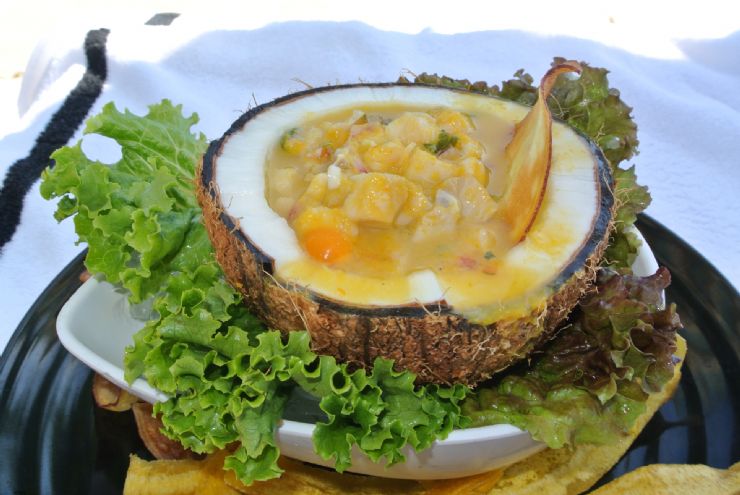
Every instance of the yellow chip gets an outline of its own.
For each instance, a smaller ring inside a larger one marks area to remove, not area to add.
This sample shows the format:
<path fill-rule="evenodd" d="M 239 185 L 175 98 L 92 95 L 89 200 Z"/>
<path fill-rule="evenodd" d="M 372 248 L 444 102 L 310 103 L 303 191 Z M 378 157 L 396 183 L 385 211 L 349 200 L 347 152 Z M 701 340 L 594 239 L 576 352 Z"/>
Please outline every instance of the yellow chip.
<path fill-rule="evenodd" d="M 354 495 L 407 494 L 424 494 L 424 491 L 416 481 L 397 480 L 352 474 L 350 473 L 340 474 L 330 470 L 309 465 L 282 456 L 279 461 L 279 466 L 286 471 L 279 478 L 262 482 L 256 482 L 249 486 L 245 486 L 235 478 L 233 471 L 225 471 L 225 478 L 227 485 L 237 489 L 239 493 L 247 495 L 337 495 L 341 494 Z"/>
<path fill-rule="evenodd" d="M 592 492 L 593 495 L 651 494 L 668 493 L 672 495 L 737 495 L 740 491 L 740 461 L 726 470 L 718 469 L 703 465 L 666 465 L 658 464 L 641 467 L 623 476 Z"/>
<path fill-rule="evenodd" d="M 193 460 L 160 460 L 147 462 L 132 454 L 123 493 L 125 495 L 238 495 L 238 491 L 227 485 L 224 481 L 223 460 L 226 454 L 216 453 L 201 461 Z"/>
<path fill-rule="evenodd" d="M 132 405 L 139 401 L 137 397 L 130 394 L 114 384 L 96 372 L 93 377 L 92 388 L 93 397 L 97 406 L 107 410 L 118 412 L 126 411 L 131 409 Z"/>

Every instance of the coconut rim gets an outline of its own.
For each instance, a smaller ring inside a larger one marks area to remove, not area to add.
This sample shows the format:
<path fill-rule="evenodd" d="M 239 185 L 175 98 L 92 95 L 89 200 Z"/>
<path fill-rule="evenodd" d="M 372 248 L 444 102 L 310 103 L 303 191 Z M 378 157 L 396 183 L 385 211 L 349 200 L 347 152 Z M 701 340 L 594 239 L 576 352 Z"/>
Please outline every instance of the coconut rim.
<path fill-rule="evenodd" d="M 495 96 L 462 89 L 419 83 L 357 83 L 318 87 L 288 94 L 252 108 L 236 119 L 222 136 L 210 143 L 204 155 L 197 179 L 209 197 L 218 207 L 220 221 L 254 256 L 264 273 L 278 282 L 274 275 L 274 259 L 255 245 L 241 227 L 240 222 L 227 213 L 222 203 L 218 186 L 214 179 L 216 163 L 228 138 L 243 129 L 248 122 L 263 112 L 304 97 L 331 91 L 364 87 L 369 88 L 417 87 L 490 98 L 527 108 L 532 108 L 520 103 Z M 584 140 L 596 163 L 594 171 L 598 182 L 597 193 L 597 210 L 593 216 L 590 234 L 573 253 L 565 265 L 549 283 L 539 286 L 539 290 L 554 293 L 583 268 L 608 234 L 611 226 L 615 200 L 613 194 L 613 180 L 609 163 L 599 146 L 584 133 L 560 119 L 553 118 L 554 122 L 563 124 Z M 458 314 L 444 299 L 425 304 L 411 303 L 395 305 L 362 305 L 334 299 L 318 293 L 298 283 L 287 281 L 279 281 L 294 289 L 299 289 L 311 300 L 335 312 L 368 317 L 410 317 L 423 318 L 431 313 L 437 315 Z"/>

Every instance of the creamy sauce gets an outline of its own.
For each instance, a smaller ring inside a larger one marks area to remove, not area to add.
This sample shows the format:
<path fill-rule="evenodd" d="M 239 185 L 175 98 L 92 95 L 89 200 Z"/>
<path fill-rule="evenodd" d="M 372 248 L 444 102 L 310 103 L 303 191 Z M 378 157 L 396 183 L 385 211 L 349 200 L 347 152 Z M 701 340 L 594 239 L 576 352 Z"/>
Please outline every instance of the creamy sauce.
<path fill-rule="evenodd" d="M 505 175 L 507 170 L 504 153 L 506 146 L 510 141 L 514 131 L 514 127 L 510 122 L 490 114 L 480 114 L 472 117 L 475 127 L 471 135 L 475 139 L 484 144 L 486 152 L 484 162 L 490 171 L 490 180 L 487 188 L 493 197 L 500 197 L 503 193 L 506 182 Z"/>
<path fill-rule="evenodd" d="M 378 290 L 393 293 L 408 289 L 400 280 L 415 271 L 430 270 L 439 275 L 456 279 L 472 272 L 489 277 L 498 270 L 499 259 L 511 247 L 502 243 L 504 224 L 495 218 L 496 198 L 504 186 L 504 150 L 514 128 L 510 122 L 490 114 L 471 115 L 443 108 L 404 108 L 389 106 L 374 106 L 334 113 L 305 123 L 285 133 L 270 153 L 265 171 L 266 195 L 269 206 L 287 220 L 310 259 L 293 265 L 288 271 L 300 279 L 299 273 L 316 277 L 321 265 L 337 269 L 333 276 L 344 279 L 336 288 L 341 294 L 343 284 L 355 285 L 359 282 L 347 274 L 384 279 Z"/>

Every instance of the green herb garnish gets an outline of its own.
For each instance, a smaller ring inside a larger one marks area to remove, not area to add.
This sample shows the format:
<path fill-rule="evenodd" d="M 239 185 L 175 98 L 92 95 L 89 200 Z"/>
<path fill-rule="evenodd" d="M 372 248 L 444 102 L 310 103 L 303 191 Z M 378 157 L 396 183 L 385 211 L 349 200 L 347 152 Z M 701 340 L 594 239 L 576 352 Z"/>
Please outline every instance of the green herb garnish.
<path fill-rule="evenodd" d="M 443 153 L 448 149 L 455 146 L 459 139 L 455 136 L 446 132 L 445 130 L 441 130 L 439 134 L 436 142 L 432 143 L 427 143 L 422 146 L 429 152 L 436 155 L 439 155 Z"/>

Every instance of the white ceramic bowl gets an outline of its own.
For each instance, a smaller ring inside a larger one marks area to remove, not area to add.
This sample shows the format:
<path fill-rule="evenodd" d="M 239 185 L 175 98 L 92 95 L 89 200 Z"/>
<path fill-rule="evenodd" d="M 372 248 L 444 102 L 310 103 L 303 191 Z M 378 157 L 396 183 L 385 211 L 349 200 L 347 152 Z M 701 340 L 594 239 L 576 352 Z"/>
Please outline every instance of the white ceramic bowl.
<path fill-rule="evenodd" d="M 151 387 L 146 381 L 140 378 L 130 385 L 124 380 L 123 359 L 125 347 L 132 343 L 132 337 L 144 324 L 131 317 L 125 296 L 115 291 L 110 284 L 91 279 L 81 286 L 63 307 L 57 319 L 57 332 L 62 345 L 73 355 L 112 382 L 151 403 L 167 400 L 168 396 Z M 383 462 L 373 463 L 355 447 L 349 471 L 383 477 L 409 479 L 443 479 L 473 475 L 508 465 L 527 457 L 545 448 L 545 444 L 533 440 L 529 434 L 511 425 L 494 425 L 452 431 L 445 440 L 436 441 L 429 449 L 417 452 L 407 445 L 404 451 L 407 461 L 387 468 Z M 314 451 L 312 440 L 314 424 L 283 419 L 275 437 L 283 455 L 303 461 L 332 467 L 334 462 L 322 460 Z M 633 267 L 637 275 L 653 274 L 659 265 L 645 242 Z"/>

